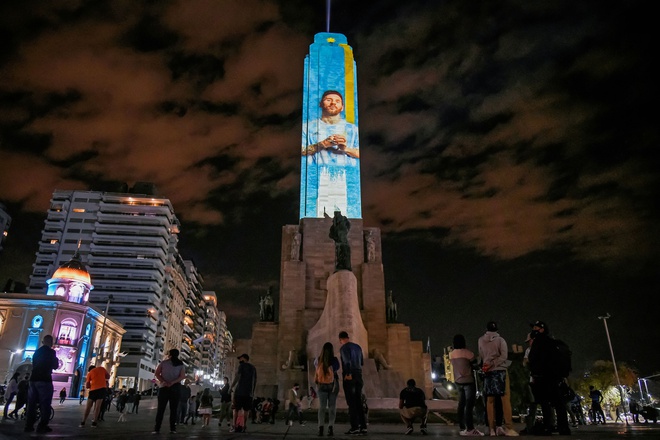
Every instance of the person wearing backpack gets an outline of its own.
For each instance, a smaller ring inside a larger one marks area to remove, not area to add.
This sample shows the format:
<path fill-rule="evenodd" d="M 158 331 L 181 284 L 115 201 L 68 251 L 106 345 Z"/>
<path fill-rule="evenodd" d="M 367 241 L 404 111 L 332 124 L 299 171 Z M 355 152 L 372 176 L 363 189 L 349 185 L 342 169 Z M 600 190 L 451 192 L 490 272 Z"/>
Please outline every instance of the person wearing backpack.
<path fill-rule="evenodd" d="M 560 435 L 570 435 L 571 433 L 568 422 L 568 414 L 566 410 L 566 404 L 563 400 L 560 391 L 570 370 L 566 368 L 567 346 L 550 336 L 548 326 L 542 321 L 537 321 L 531 324 L 532 330 L 530 337 L 534 340 L 531 346 L 528 359 L 531 376 L 531 385 L 535 398 L 540 405 L 542 410 L 545 436 L 553 432 L 552 410 L 554 407 L 558 430 Z M 560 349 L 560 344 L 565 346 Z"/>
<path fill-rule="evenodd" d="M 325 422 L 325 413 L 328 412 L 328 436 L 334 436 L 333 428 L 336 416 L 336 401 L 339 390 L 339 385 L 338 372 L 340 367 L 338 358 L 334 354 L 334 349 L 332 343 L 326 342 L 323 346 L 321 354 L 315 361 L 315 376 L 314 380 L 318 390 L 319 405 L 318 412 L 318 435 L 323 437 Z"/>

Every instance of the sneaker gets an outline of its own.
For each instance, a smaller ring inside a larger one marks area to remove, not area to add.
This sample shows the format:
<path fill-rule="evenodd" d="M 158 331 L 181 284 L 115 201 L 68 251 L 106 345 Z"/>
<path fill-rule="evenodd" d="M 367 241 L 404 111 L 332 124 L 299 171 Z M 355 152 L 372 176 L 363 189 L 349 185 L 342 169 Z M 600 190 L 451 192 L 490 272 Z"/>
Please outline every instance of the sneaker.
<path fill-rule="evenodd" d="M 468 436 L 484 436 L 484 433 L 483 433 L 475 428 L 476 429 L 468 430 L 466 429 L 464 434 L 461 435 Z"/>
<path fill-rule="evenodd" d="M 507 436 L 512 437 L 519 436 L 518 432 L 517 432 L 514 430 L 509 428 L 505 428 L 504 431 L 504 435 Z"/>
<path fill-rule="evenodd" d="M 91 424 L 92 427 L 97 427 L 97 422 L 95 421 L 94 420 Z"/>
<path fill-rule="evenodd" d="M 150 433 L 153 435 L 155 435 L 161 433 L 157 430 L 155 430 Z"/>
<path fill-rule="evenodd" d="M 79 425 L 80 428 L 83 428 L 85 426 L 85 422 L 81 422 Z"/>
<path fill-rule="evenodd" d="M 496 436 L 506 436 L 506 432 L 504 428 L 501 426 L 497 426 L 496 429 Z"/>
<path fill-rule="evenodd" d="M 302 420 L 299 424 L 301 425 L 299 426 L 305 426 L 305 422 L 303 421 Z"/>
<path fill-rule="evenodd" d="M 366 428 L 360 428 L 359 430 L 359 434 L 362 435 L 367 435 L 368 433 Z"/>
<path fill-rule="evenodd" d="M 330 437 L 335 435 L 334 434 L 333 427 L 331 426 L 328 427 L 328 431 L 327 435 Z"/>
<path fill-rule="evenodd" d="M 172 430 L 171 429 L 170 434 L 175 434 L 178 432 L 176 430 Z"/>
<path fill-rule="evenodd" d="M 489 435 L 492 436 L 497 436 L 496 430 L 491 428 L 489 432 Z"/>
<path fill-rule="evenodd" d="M 467 429 L 464 429 L 459 431 L 459 436 L 465 436 L 467 432 Z"/>
<path fill-rule="evenodd" d="M 322 437 L 324 432 L 324 428 L 323 426 L 319 426 L 318 429 L 318 436 L 321 437 Z"/>
<path fill-rule="evenodd" d="M 411 435 L 413 432 L 413 427 L 408 427 L 405 432 L 405 435 Z"/>
<path fill-rule="evenodd" d="M 358 429 L 350 429 L 346 432 L 344 433 L 347 435 L 356 435 L 360 433 L 360 430 Z"/>
<path fill-rule="evenodd" d="M 289 426 L 293 426 L 293 421 L 288 421 L 286 424 Z"/>
<path fill-rule="evenodd" d="M 421 429 L 420 427 L 420 431 L 422 435 L 426 435 L 428 434 L 427 429 L 426 427 L 422 427 Z"/>

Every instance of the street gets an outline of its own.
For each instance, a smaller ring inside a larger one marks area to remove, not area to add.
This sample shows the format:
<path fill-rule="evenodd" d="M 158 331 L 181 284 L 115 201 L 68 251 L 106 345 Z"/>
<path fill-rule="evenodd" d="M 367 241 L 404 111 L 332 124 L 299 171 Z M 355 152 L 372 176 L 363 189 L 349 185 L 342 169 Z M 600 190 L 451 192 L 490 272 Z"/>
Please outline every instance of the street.
<path fill-rule="evenodd" d="M 316 418 L 316 411 L 305 411 L 306 425 L 286 426 L 283 421 L 284 413 L 280 410 L 275 424 L 248 424 L 248 433 L 229 433 L 227 426 L 219 427 L 214 417 L 209 427 L 202 427 L 199 418 L 196 425 L 178 425 L 176 434 L 169 434 L 167 410 L 160 435 L 152 435 L 155 413 L 156 400 L 145 398 L 141 403 L 138 414 L 126 414 L 126 422 L 117 422 L 119 413 L 114 410 L 106 413 L 105 418 L 96 428 L 91 427 L 91 421 L 83 428 L 78 428 L 84 409 L 84 405 L 79 405 L 78 400 L 69 399 L 61 406 L 56 398 L 53 407 L 55 411 L 54 419 L 49 423 L 53 431 L 47 434 L 23 433 L 24 420 L 3 420 L 0 424 L 0 439 L 33 438 L 121 439 L 126 440 L 146 437 L 150 438 L 213 439 L 221 438 L 232 439 L 309 439 L 317 437 Z M 604 426 L 583 426 L 573 429 L 572 439 L 587 439 L 594 440 L 632 437 L 654 439 L 660 438 L 660 424 L 626 425 L 622 423 L 610 423 Z M 404 427 L 402 423 L 373 423 L 368 427 L 369 433 L 367 438 L 376 439 L 393 439 L 403 437 Z M 459 437 L 458 427 L 439 423 L 430 423 L 428 427 L 429 433 L 427 438 L 450 437 Z M 334 438 L 345 439 L 355 437 L 343 434 L 349 427 L 344 424 L 336 424 Z M 416 424 L 415 431 L 410 437 L 422 437 Z M 516 425 L 516 430 L 521 430 L 524 426 Z M 483 425 L 476 427 L 484 432 Z M 567 436 L 554 436 L 564 438 Z"/>

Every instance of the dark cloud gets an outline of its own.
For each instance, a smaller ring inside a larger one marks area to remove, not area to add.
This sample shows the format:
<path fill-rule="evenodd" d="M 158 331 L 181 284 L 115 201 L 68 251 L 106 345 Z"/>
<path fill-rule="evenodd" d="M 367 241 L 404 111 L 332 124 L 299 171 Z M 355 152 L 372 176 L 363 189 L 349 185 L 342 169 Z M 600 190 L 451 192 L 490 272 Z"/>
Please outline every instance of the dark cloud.
<path fill-rule="evenodd" d="M 503 0 L 481 3 L 429 0 L 362 2 L 334 0 L 330 30 L 346 34 L 355 52 L 358 69 L 364 224 L 382 228 L 387 284 L 395 290 L 414 337 L 448 341 L 469 315 L 471 338 L 481 331 L 482 323 L 492 318 L 503 321 L 512 338 L 525 336 L 524 323 L 539 316 L 570 332 L 582 332 L 576 325 L 585 323 L 592 344 L 601 329 L 595 315 L 617 311 L 622 341 L 634 314 L 647 319 L 650 308 L 635 312 L 635 296 L 657 291 L 658 224 L 658 131 L 652 110 L 658 86 L 654 77 L 650 15 L 640 1 L 613 4 Z M 218 290 L 221 304 L 242 323 L 237 335 L 248 336 L 249 320 L 256 317 L 258 293 L 270 285 L 278 286 L 281 226 L 298 222 L 299 156 L 303 62 L 314 33 L 325 30 L 324 2 L 272 0 L 189 0 L 148 3 L 119 1 L 104 4 L 80 0 L 55 4 L 33 1 L 2 3 L 0 11 L 0 193 L 19 219 L 44 214 L 53 190 L 109 187 L 119 182 L 154 181 L 161 194 L 171 199 L 182 221 L 181 252 L 199 265 L 209 289 Z M 7 275 L 7 257 L 19 262 L 10 239 L 0 261 L 1 276 Z M 626 357 L 643 363 L 634 347 L 625 346 Z M 586 357 L 601 355 L 600 349 L 581 344 Z"/>

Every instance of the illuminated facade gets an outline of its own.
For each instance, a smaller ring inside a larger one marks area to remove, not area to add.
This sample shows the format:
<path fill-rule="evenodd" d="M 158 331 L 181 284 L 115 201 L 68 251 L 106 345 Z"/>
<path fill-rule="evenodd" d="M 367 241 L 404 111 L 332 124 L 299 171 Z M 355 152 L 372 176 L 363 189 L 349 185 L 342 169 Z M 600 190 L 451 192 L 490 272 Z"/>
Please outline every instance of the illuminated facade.
<path fill-rule="evenodd" d="M 325 213 L 331 216 L 334 211 L 339 210 L 349 218 L 361 218 L 360 157 L 359 150 L 357 90 L 356 67 L 352 50 L 343 34 L 320 33 L 315 35 L 314 41 L 306 58 L 304 70 L 301 169 L 300 218 L 323 218 Z"/>
<path fill-rule="evenodd" d="M 107 318 L 101 310 L 87 304 L 88 295 L 92 288 L 90 276 L 77 253 L 55 271 L 52 277 L 47 280 L 48 288 L 46 295 L 38 294 L 4 293 L 0 295 L 0 344 L 8 349 L 0 351 L 0 366 L 8 365 L 4 376 L 11 376 L 13 372 L 26 373 L 32 370 L 31 359 L 36 349 L 40 346 L 43 336 L 49 334 L 53 336 L 55 343 L 53 347 L 58 355 L 59 367 L 52 372 L 55 390 L 66 388 L 68 396 L 78 396 L 83 383 L 84 374 L 89 364 L 102 365 L 111 373 L 110 385 L 114 384 L 121 359 L 119 348 L 125 331 L 117 321 Z"/>

